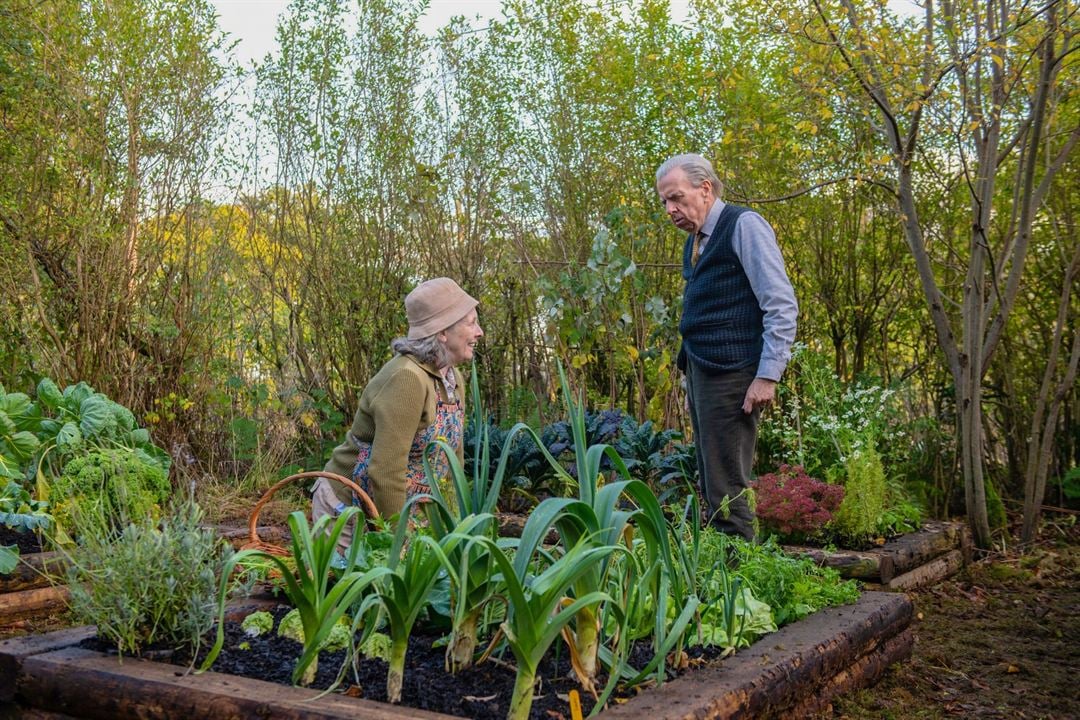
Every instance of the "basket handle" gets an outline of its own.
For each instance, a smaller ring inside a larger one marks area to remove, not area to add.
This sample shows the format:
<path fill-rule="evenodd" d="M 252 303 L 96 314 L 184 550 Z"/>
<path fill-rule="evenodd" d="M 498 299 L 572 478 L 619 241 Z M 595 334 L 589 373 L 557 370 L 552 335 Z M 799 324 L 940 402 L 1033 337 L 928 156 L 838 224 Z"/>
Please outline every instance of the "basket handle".
<path fill-rule="evenodd" d="M 249 517 L 249 532 L 250 542 L 254 545 L 261 545 L 256 529 L 259 515 L 264 506 L 274 495 L 281 488 L 295 481 L 302 479 L 324 477 L 339 482 L 348 487 L 360 502 L 362 508 L 367 516 L 372 519 L 379 518 L 379 513 L 369 495 L 350 479 L 336 473 L 324 471 L 310 471 L 291 475 L 278 482 L 268 489 L 255 505 Z"/>

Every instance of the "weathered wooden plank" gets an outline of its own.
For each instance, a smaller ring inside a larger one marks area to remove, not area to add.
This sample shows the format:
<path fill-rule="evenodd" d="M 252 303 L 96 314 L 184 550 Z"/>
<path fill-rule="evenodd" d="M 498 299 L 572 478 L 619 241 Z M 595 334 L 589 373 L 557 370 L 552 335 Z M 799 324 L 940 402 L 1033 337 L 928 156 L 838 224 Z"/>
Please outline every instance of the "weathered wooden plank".
<path fill-rule="evenodd" d="M 0 702 L 0 720 L 78 720 L 74 716 L 40 710 L 33 708 L 27 708 L 19 704 L 8 702 Z"/>
<path fill-rule="evenodd" d="M 895 573 L 892 555 L 875 551 L 850 551 L 844 550 L 834 551 L 802 546 L 781 546 L 788 555 L 808 557 L 819 565 L 836 569 L 844 577 L 861 579 L 877 582 L 887 582 Z"/>
<path fill-rule="evenodd" d="M 0 701 L 9 701 L 14 697 L 17 672 L 23 658 L 37 654 L 49 652 L 77 644 L 83 640 L 96 635 L 96 628 L 92 626 L 81 626 L 49 633 L 44 635 L 31 635 L 6 639 L 0 642 Z"/>
<path fill-rule="evenodd" d="M 888 664 L 910 652 L 912 603 L 902 594 L 869 592 L 853 605 L 825 610 L 781 630 L 714 667 L 700 669 L 602 713 L 602 718 L 637 718 L 644 719 L 786 717 L 794 709 L 814 707 L 808 697 L 838 692 L 873 681 Z M 175 717 L 226 718 L 330 718 L 361 717 L 385 720 L 450 717 L 335 695 L 313 700 L 317 692 L 216 673 L 185 675 L 182 668 L 131 658 L 122 660 L 67 645 L 72 640 L 56 639 L 44 635 L 36 647 L 6 647 L 7 654 L 17 656 L 17 698 L 41 711 L 90 718 L 171 718 Z M 64 648 L 51 652 L 37 652 L 50 646 Z M 0 644 L 0 659 L 6 648 Z"/>
<path fill-rule="evenodd" d="M 0 594 L 0 624 L 11 622 L 23 618 L 52 613 L 65 609 L 70 593 L 67 586 L 52 586 L 43 588 L 38 588 Z"/>
<path fill-rule="evenodd" d="M 897 591 L 907 591 L 935 583 L 959 571 L 965 565 L 963 550 L 957 549 L 949 552 L 900 576 L 895 577 L 885 586 L 888 590 Z"/>
<path fill-rule="evenodd" d="M 885 641 L 899 635 L 911 624 L 912 604 L 903 594 L 867 592 L 854 605 L 823 610 L 805 620 L 782 629 L 715 667 L 701 668 L 647 692 L 628 702 L 605 710 L 598 717 L 643 720 L 699 720 L 749 718 L 784 714 L 810 694 L 819 692 L 855 660 L 869 653 Z"/>
<path fill-rule="evenodd" d="M 24 658 L 17 682 L 18 700 L 45 711 L 73 714 L 89 720 L 121 720 L 125 718 L 144 720 L 263 718 L 279 720 L 325 720 L 362 717 L 372 720 L 403 720 L 407 718 L 430 720 L 449 720 L 450 716 L 333 694 L 320 697 L 318 691 L 287 687 L 273 683 L 217 673 L 187 674 L 179 667 L 132 658 L 122 660 L 80 648 L 68 648 Z"/>
<path fill-rule="evenodd" d="M 901 633 L 888 639 L 841 671 L 816 692 L 809 695 L 793 707 L 784 711 L 777 716 L 786 720 L 790 718 L 816 718 L 829 709 L 832 700 L 840 695 L 872 685 L 877 682 L 892 664 L 910 659 L 914 644 L 914 632 L 909 626 Z"/>
<path fill-rule="evenodd" d="M 290 540 L 290 535 L 286 527 L 277 525 L 265 525 L 256 527 L 257 534 L 262 541 L 272 544 L 287 546 Z M 218 526 L 214 528 L 217 533 L 232 545 L 234 549 L 238 549 L 250 541 L 249 528 L 227 528 Z"/>
<path fill-rule="evenodd" d="M 59 577 L 67 566 L 66 558 L 59 552 L 43 552 L 20 556 L 18 564 L 12 573 L 0 576 L 0 593 L 4 593 L 47 586 L 51 584 L 50 577 Z"/>
<path fill-rule="evenodd" d="M 937 521 L 927 521 L 921 531 L 900 536 L 886 543 L 877 552 L 890 554 L 893 558 L 895 574 L 901 575 L 950 551 L 960 547 L 965 526 L 960 523 Z"/>
<path fill-rule="evenodd" d="M 800 546 L 783 546 L 784 551 L 792 555 L 809 557 L 818 564 L 836 569 L 845 577 L 856 578 L 886 586 L 894 577 L 908 572 L 958 547 L 964 551 L 965 562 L 970 561 L 971 546 L 970 531 L 965 524 L 939 521 L 927 521 L 921 530 L 897 537 L 880 547 L 862 551 L 840 549 L 830 550 Z"/>

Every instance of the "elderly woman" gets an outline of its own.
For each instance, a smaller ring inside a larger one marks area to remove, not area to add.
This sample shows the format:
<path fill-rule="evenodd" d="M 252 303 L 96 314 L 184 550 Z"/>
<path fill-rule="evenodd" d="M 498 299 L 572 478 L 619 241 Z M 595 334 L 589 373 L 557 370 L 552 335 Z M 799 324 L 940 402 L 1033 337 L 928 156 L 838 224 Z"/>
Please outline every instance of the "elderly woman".
<path fill-rule="evenodd" d="M 371 497 L 383 518 L 400 513 L 409 497 L 429 491 L 422 458 L 425 449 L 432 440 L 445 440 L 462 457 L 463 404 L 464 384 L 453 366 L 472 360 L 476 342 L 483 336 L 476 309 L 479 302 L 461 289 L 451 278 L 436 278 L 419 284 L 404 300 L 409 327 L 407 337 L 394 339 L 391 346 L 395 354 L 365 386 L 351 427 L 344 442 L 336 448 L 323 470 L 352 478 Z M 341 483 L 323 477 L 313 486 L 312 513 L 315 520 L 324 515 L 337 516 L 353 501 L 351 491 Z M 432 460 L 437 476 L 445 475 L 450 465 L 444 452 L 437 452 Z M 345 549 L 352 542 L 351 526 L 339 537 L 339 547 Z"/>

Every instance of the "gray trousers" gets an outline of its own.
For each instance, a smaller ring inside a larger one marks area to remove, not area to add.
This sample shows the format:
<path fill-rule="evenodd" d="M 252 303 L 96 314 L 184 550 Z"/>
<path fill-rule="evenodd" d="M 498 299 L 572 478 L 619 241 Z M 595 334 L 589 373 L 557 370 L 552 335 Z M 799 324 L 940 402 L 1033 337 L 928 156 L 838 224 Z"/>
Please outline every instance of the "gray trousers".
<path fill-rule="evenodd" d="M 746 391 L 756 375 L 752 368 L 710 375 L 689 359 L 686 370 L 687 388 L 699 476 L 699 487 L 712 524 L 722 532 L 739 535 L 748 540 L 754 539 L 753 514 L 744 495 L 738 496 L 750 483 L 760 410 L 756 409 L 749 416 L 742 411 Z M 726 510 L 722 506 L 729 497 Z"/>

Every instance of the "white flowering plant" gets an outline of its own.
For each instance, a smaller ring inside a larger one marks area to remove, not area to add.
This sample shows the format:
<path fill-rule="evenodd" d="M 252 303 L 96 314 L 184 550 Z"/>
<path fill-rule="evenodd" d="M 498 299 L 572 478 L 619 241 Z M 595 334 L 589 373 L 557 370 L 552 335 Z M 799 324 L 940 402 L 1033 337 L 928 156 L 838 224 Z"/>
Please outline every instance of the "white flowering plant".
<path fill-rule="evenodd" d="M 903 387 L 887 385 L 879 379 L 862 377 L 846 383 L 834 373 L 828 354 L 814 350 L 803 343 L 797 343 L 784 381 L 778 390 L 780 412 L 761 426 L 758 450 L 758 472 L 768 472 L 783 464 L 801 465 L 809 475 L 847 486 L 853 479 L 859 488 L 864 489 L 865 472 L 852 479 L 852 468 L 862 468 L 869 456 L 877 459 L 880 477 L 871 485 L 876 488 L 871 502 L 866 492 L 853 492 L 847 502 L 846 517 L 860 516 L 861 521 L 838 533 L 847 540 L 865 541 L 871 536 L 886 536 L 906 531 L 919 524 L 918 510 L 899 481 L 901 461 L 910 453 L 913 440 L 913 424 L 904 408 Z"/>

